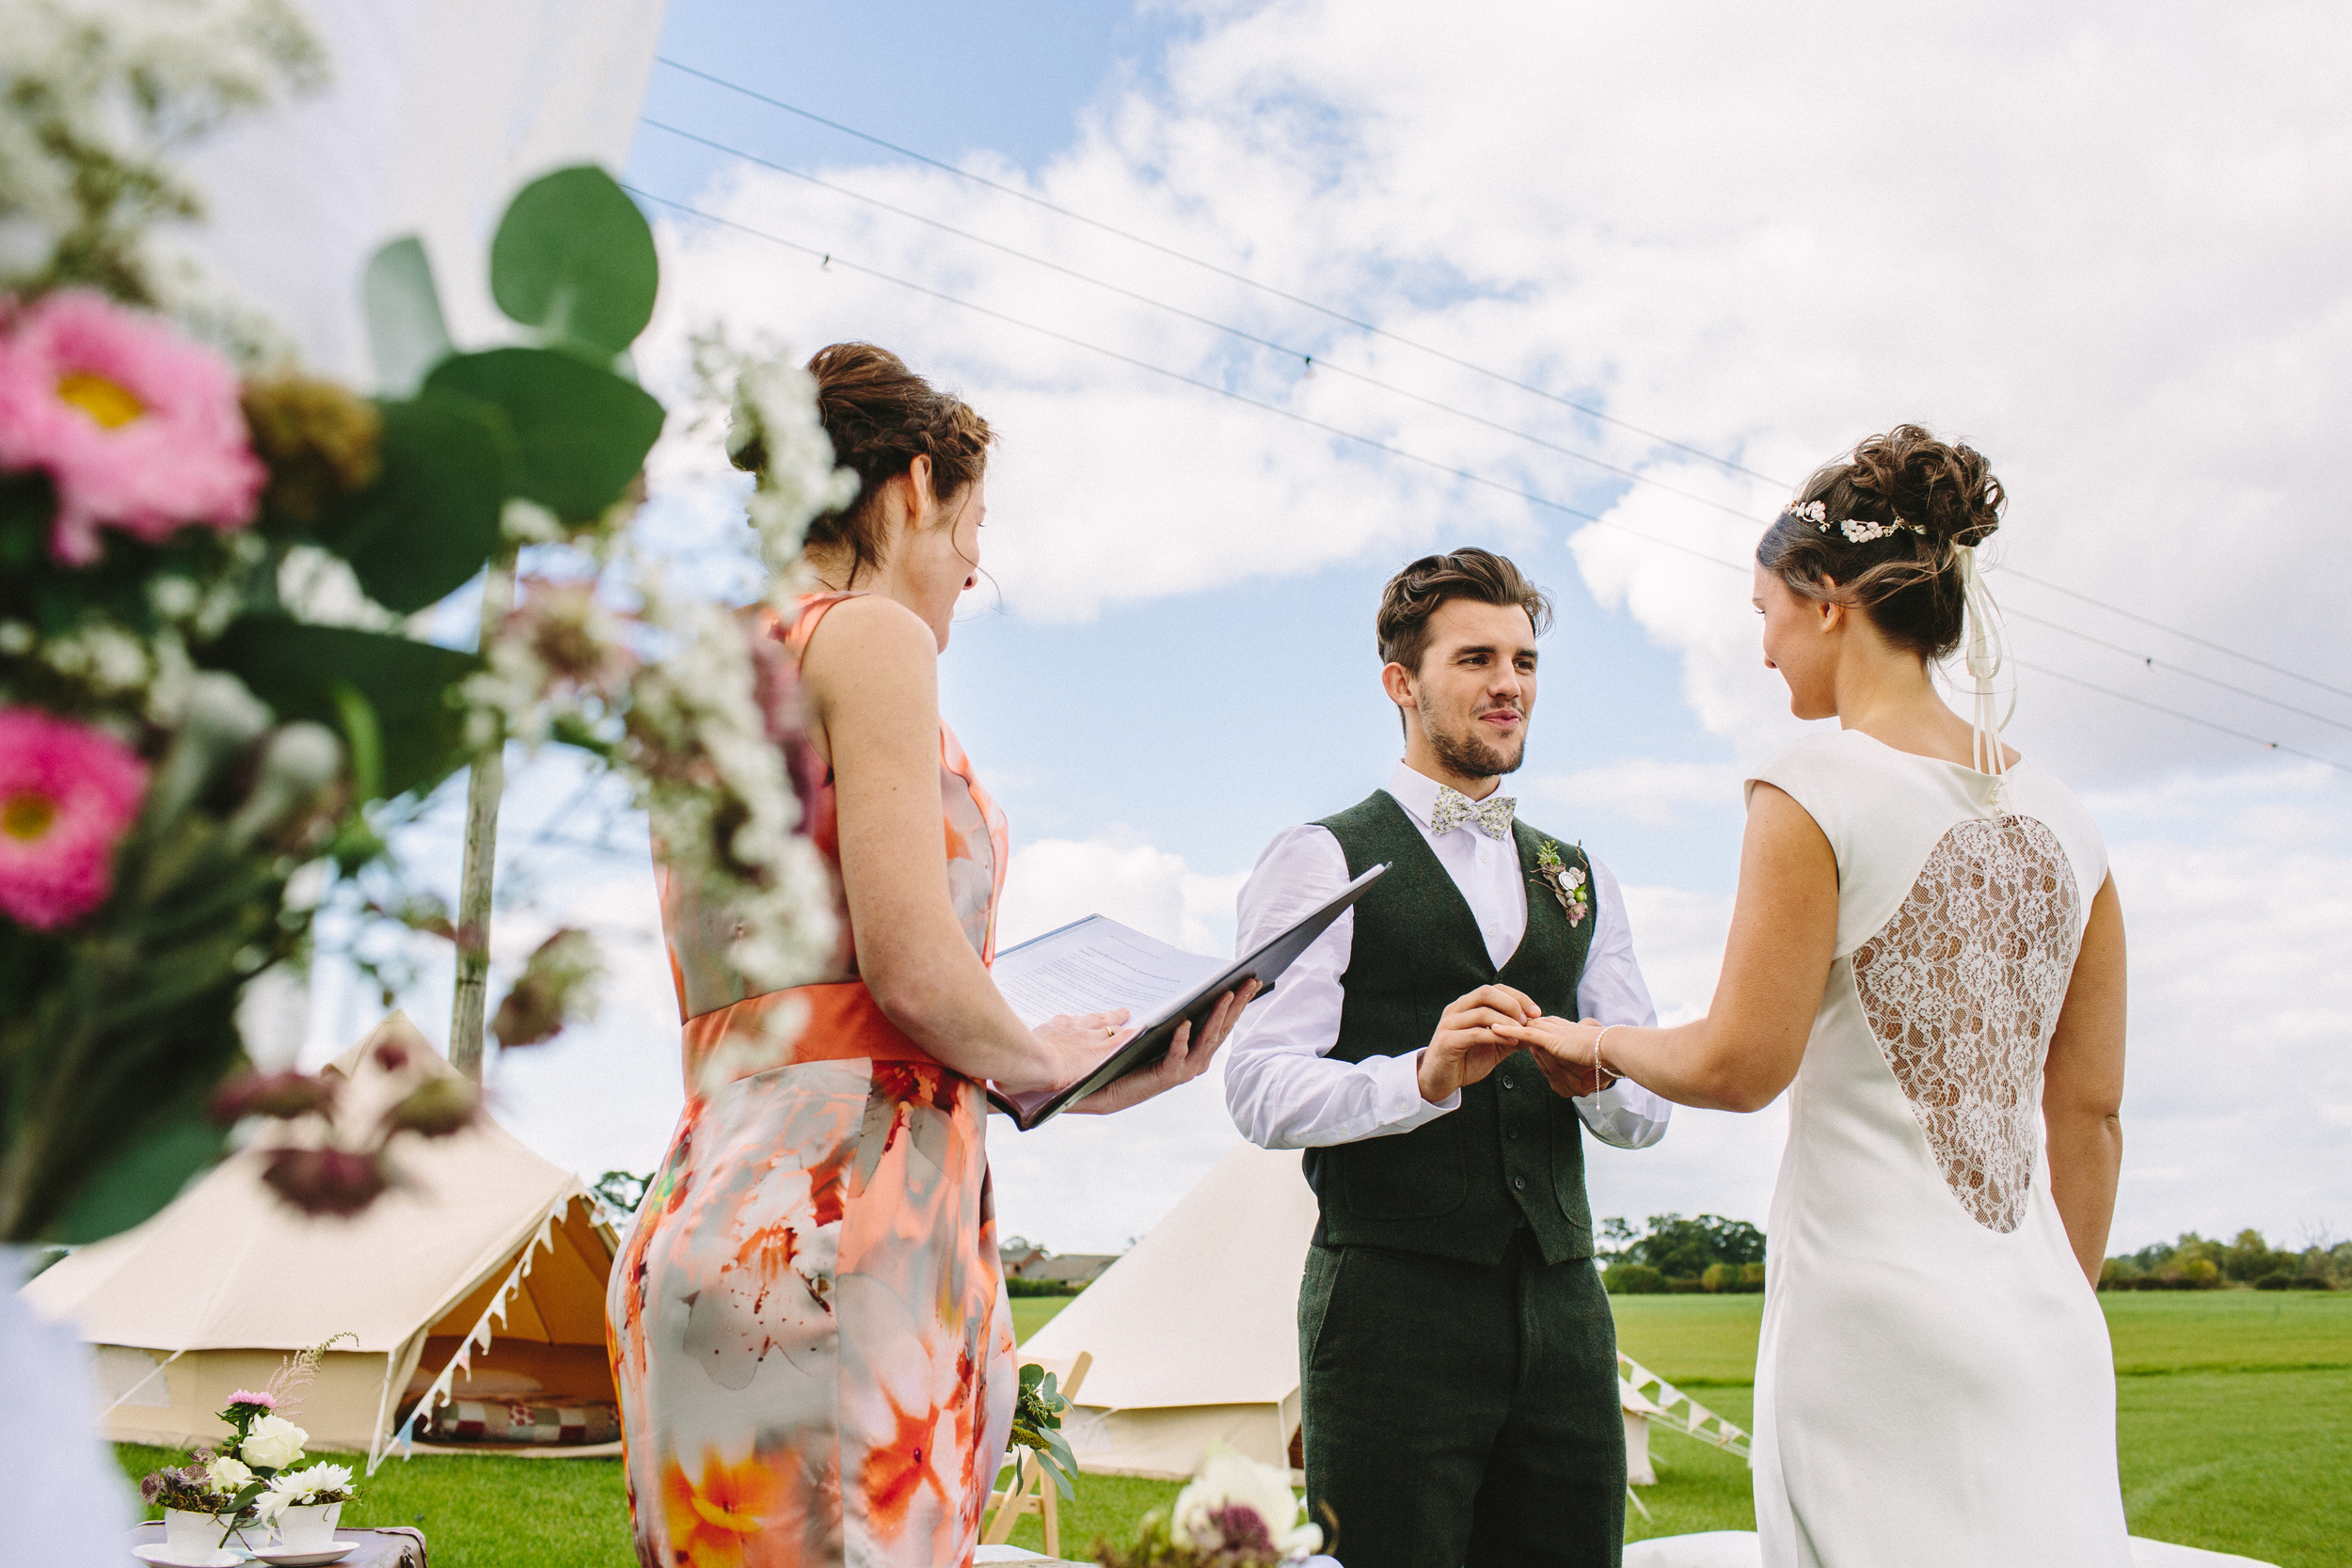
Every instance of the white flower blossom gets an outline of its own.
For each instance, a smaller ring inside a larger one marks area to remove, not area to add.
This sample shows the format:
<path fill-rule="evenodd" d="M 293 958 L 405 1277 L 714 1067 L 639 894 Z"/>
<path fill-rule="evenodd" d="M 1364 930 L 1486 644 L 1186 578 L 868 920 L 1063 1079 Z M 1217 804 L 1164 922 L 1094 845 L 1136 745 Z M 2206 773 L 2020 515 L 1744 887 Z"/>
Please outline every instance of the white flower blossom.
<path fill-rule="evenodd" d="M 772 574 L 788 575 L 798 560 L 806 525 L 817 516 L 848 505 L 856 497 L 858 481 L 854 471 L 834 467 L 834 453 L 818 413 L 816 380 L 804 369 L 778 356 L 744 367 L 736 382 L 727 443 L 730 455 L 740 453 L 756 441 L 762 452 L 758 483 L 747 503 L 748 517 L 758 539 L 762 562 Z"/>
<path fill-rule="evenodd" d="M 1251 1520 L 1263 1528 L 1265 1546 L 1286 1557 L 1303 1556 L 1320 1548 L 1323 1537 L 1319 1526 L 1301 1522 L 1305 1502 L 1291 1490 L 1286 1470 L 1256 1462 L 1218 1443 L 1210 1449 L 1200 1475 L 1179 1494 L 1172 1510 L 1170 1528 L 1174 1541 L 1205 1552 L 1257 1544 L 1249 1541 Z"/>
<path fill-rule="evenodd" d="M 353 1472 L 349 1466 L 318 1463 L 294 1470 L 282 1471 L 268 1480 L 263 1494 L 254 1501 L 263 1522 L 274 1521 L 289 1507 L 314 1506 L 327 1494 L 350 1494 Z"/>
<path fill-rule="evenodd" d="M 252 1468 L 235 1457 L 224 1454 L 214 1459 L 206 1468 L 204 1481 L 216 1492 L 231 1496 L 254 1479 Z"/>
<path fill-rule="evenodd" d="M 238 1455 L 248 1465 L 260 1469 L 279 1470 L 301 1459 L 308 1437 L 306 1430 L 281 1417 L 267 1415 L 256 1419 L 238 1448 Z"/>

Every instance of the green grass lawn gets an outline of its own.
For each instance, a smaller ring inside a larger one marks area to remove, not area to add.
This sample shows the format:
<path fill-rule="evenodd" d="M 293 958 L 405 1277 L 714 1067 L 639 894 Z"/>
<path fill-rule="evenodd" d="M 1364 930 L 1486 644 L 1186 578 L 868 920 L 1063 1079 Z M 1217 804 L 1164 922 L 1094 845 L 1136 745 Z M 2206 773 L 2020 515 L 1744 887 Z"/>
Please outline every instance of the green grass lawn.
<path fill-rule="evenodd" d="M 2119 1370 L 2119 1444 L 2127 1514 L 2135 1533 L 2300 1568 L 2340 1568 L 2352 1560 L 2352 1293 L 2218 1291 L 2103 1295 Z M 436 1568 L 631 1568 L 625 1497 L 618 1462 L 432 1456 L 387 1463 L 344 1513 L 349 1525 L 414 1524 L 428 1533 Z M 1739 1426 L 1749 1425 L 1760 1296 L 1639 1296 L 1614 1298 L 1621 1342 L 1628 1353 Z M 1740 1460 L 1669 1432 L 1654 1431 L 1651 1448 L 1660 1483 L 1638 1491 L 1650 1519 L 1629 1510 L 1628 1538 L 1753 1527 L 1748 1473 Z M 1062 1551 L 1080 1558 L 1098 1534 L 1125 1541 L 1144 1513 L 1173 1500 L 1176 1483 L 1087 1476 L 1062 1514 Z M 1017 1333 L 1025 1338 L 1066 1306 L 1069 1298 L 1018 1298 L 1012 1304 Z M 183 1456 L 168 1450 L 119 1445 L 123 1467 L 134 1477 Z M 1040 1524 L 1029 1518 L 1013 1534 L 1017 1544 L 1041 1547 Z"/>
<path fill-rule="evenodd" d="M 2352 1559 L 2352 1293 L 2217 1292 L 2103 1294 L 2119 1375 L 2118 1448 L 2128 1519 L 2135 1534 L 2256 1558 L 2290 1568 L 2340 1568 Z M 1629 1296 L 1614 1298 L 1621 1345 L 1634 1359 L 1673 1381 L 1737 1425 L 1748 1425 L 1761 1297 Z M 1653 1431 L 1660 1483 L 1639 1491 L 1656 1521 L 1629 1520 L 1629 1539 L 1711 1528 L 1753 1528 L 1745 1466 L 1688 1438 Z"/>

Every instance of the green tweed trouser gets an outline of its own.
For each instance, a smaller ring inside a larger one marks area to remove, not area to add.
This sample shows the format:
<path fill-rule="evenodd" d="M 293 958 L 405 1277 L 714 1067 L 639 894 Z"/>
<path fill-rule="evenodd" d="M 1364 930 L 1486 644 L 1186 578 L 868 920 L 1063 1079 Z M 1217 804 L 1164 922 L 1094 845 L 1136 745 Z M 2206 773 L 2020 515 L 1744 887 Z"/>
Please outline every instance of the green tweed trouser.
<path fill-rule="evenodd" d="M 1337 1529 L 1335 1556 L 1348 1568 L 1621 1568 L 1627 1470 L 1613 1316 L 1591 1259 L 1547 1264 L 1524 1229 L 1499 1264 L 1483 1265 L 1385 1248 L 1311 1246 L 1299 1305 L 1305 1468 L 1311 1517 Z"/>

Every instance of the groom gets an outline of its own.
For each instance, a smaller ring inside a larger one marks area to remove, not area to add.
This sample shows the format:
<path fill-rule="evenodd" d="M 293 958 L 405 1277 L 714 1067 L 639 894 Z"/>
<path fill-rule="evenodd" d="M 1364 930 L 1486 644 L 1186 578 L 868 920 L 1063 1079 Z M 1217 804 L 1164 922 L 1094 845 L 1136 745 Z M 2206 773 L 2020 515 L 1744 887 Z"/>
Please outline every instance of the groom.
<path fill-rule="evenodd" d="M 1244 1135 L 1266 1148 L 1299 1148 L 1321 1210 L 1299 1301 L 1304 1465 L 1312 1516 L 1337 1520 L 1337 1555 L 1347 1568 L 1619 1568 L 1626 1470 L 1613 1321 L 1596 1269 L 1582 1173 L 1582 1131 L 1621 1148 L 1646 1148 L 1664 1134 L 1668 1106 L 1634 1084 L 1600 1084 L 1498 1037 L 1489 1025 L 1549 1014 L 1633 1024 L 1654 1022 L 1614 879 L 1574 845 L 1518 823 L 1499 778 L 1519 768 L 1536 694 L 1537 641 L 1551 619 L 1548 599 L 1506 558 L 1470 547 L 1415 562 L 1388 583 L 1376 619 L 1382 684 L 1403 717 L 1406 753 L 1384 790 L 1342 812 L 1276 837 L 1239 898 L 1239 950 L 1279 932 L 1375 863 L 1391 866 L 1245 1017 L 1228 1051 L 1227 1103 Z"/>

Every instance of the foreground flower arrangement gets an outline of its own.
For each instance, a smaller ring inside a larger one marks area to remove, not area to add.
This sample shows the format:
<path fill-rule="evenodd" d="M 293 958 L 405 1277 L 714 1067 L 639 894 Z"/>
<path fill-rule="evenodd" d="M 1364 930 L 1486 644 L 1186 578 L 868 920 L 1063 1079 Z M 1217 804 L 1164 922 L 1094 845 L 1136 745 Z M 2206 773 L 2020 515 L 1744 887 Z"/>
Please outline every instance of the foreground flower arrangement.
<path fill-rule="evenodd" d="M 294 1407 L 325 1345 L 290 1357 L 266 1389 L 230 1392 L 219 1417 L 230 1429 L 230 1438 L 216 1449 L 198 1448 L 184 1466 L 158 1469 L 142 1480 L 139 1494 L 146 1502 L 165 1508 L 167 1542 L 174 1547 L 215 1551 L 236 1540 L 250 1545 L 269 1528 L 277 1528 L 296 1550 L 330 1535 L 341 1505 L 356 1497 L 349 1467 L 322 1463 L 300 1467 L 309 1433 L 278 1411 Z"/>
<path fill-rule="evenodd" d="M 1211 1448 L 1199 1476 L 1180 1492 L 1168 1513 L 1147 1514 L 1132 1545 L 1122 1548 L 1097 1542 L 1093 1559 L 1104 1568 L 1268 1568 L 1299 1561 L 1322 1548 L 1325 1531 L 1315 1524 L 1303 1522 L 1304 1502 L 1290 1487 L 1287 1470 L 1255 1462 L 1221 1444 Z"/>
<path fill-rule="evenodd" d="M 785 761 L 796 707 L 758 618 L 675 588 L 630 533 L 664 407 L 623 372 L 659 287 L 652 234 L 632 202 L 599 170 L 562 169 L 517 195 L 491 246 L 490 290 L 525 341 L 469 353 L 450 343 L 421 245 L 388 245 L 369 272 L 380 389 L 364 397 L 255 345 L 267 330 L 174 304 L 147 230 L 198 207 L 155 150 L 318 69 L 300 22 L 278 0 L 132 5 L 100 19 L 37 1 L 0 76 L 0 218 L 30 265 L 0 276 L 0 1242 L 89 1241 L 140 1221 L 220 1152 L 228 1125 L 253 1117 L 314 1124 L 271 1155 L 269 1182 L 314 1213 L 355 1213 L 393 1181 L 396 1139 L 455 1133 L 475 1113 L 466 1085 L 423 1073 L 389 1116 L 345 1126 L 332 1081 L 249 1070 L 236 1017 L 246 987 L 270 971 L 300 973 L 326 911 L 364 968 L 370 929 L 401 926 L 484 952 L 487 938 L 405 882 L 386 837 L 451 775 L 516 741 L 574 747 L 620 775 L 659 821 L 673 875 L 694 876 L 739 916 L 738 962 L 763 990 L 797 983 L 832 953 L 834 899 Z M 737 426 L 781 456 L 752 506 L 762 554 L 787 576 L 808 517 L 848 498 L 798 371 L 744 375 Z M 592 1006 L 600 961 L 587 932 L 560 930 L 538 950 L 496 1010 L 492 1029 L 507 1047 L 546 1041 Z M 413 619 L 473 581 L 489 584 L 482 647 L 469 652 L 412 636 Z M 530 570 L 506 606 L 513 563 L 524 549 Z"/>

